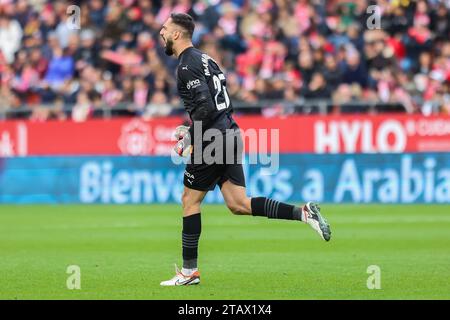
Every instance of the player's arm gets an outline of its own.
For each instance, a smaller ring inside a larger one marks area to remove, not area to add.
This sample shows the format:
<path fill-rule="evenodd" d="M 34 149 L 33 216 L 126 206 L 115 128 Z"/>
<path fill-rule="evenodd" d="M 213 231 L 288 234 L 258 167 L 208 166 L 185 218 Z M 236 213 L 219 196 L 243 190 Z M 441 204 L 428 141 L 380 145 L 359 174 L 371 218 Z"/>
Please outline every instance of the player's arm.
<path fill-rule="evenodd" d="M 178 68 L 178 73 L 180 80 L 189 93 L 190 99 L 195 106 L 191 114 L 192 121 L 201 121 L 203 128 L 207 127 L 213 118 L 213 115 L 216 109 L 213 99 L 210 93 L 209 88 L 206 82 L 206 78 L 202 70 L 191 65 L 183 65 Z M 189 130 L 190 135 L 193 136 L 193 125 Z"/>

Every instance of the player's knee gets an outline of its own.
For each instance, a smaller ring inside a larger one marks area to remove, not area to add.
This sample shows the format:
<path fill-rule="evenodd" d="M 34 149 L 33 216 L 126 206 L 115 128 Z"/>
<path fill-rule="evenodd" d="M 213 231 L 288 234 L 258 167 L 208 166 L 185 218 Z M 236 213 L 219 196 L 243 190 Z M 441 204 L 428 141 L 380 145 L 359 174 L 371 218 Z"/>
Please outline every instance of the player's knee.
<path fill-rule="evenodd" d="M 183 208 L 184 208 L 184 207 L 188 202 L 189 199 L 188 196 L 187 192 L 184 191 L 182 194 L 181 200 Z"/>
<path fill-rule="evenodd" d="M 192 206 L 192 204 L 190 200 L 191 200 L 189 196 L 188 197 L 188 193 L 184 192 L 183 191 L 182 198 L 182 207 L 185 212 L 186 210 L 187 209 Z"/>
<path fill-rule="evenodd" d="M 189 195 L 187 192 L 183 192 L 181 201 L 182 203 L 182 208 L 184 213 L 186 213 L 199 212 L 200 204 L 201 203 L 197 201 L 190 196 Z"/>

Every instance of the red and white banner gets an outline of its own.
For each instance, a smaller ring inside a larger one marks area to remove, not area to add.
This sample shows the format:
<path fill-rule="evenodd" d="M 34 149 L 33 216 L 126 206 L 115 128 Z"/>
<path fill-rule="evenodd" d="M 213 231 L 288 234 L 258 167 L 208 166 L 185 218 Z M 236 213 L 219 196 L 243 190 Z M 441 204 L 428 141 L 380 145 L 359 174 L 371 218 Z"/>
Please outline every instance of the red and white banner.
<path fill-rule="evenodd" d="M 384 115 L 368 116 L 355 115 L 351 116 L 294 116 L 283 118 L 242 118 L 238 121 L 242 128 L 272 128 L 280 130 L 280 136 L 279 151 L 285 153 L 391 153 L 414 152 L 450 152 L 450 116 L 442 116 L 425 117 L 418 115 Z"/>
<path fill-rule="evenodd" d="M 245 135 L 251 131 L 258 134 L 264 131 L 268 132 L 269 142 L 276 143 L 270 136 L 273 130 L 278 130 L 278 150 L 283 153 L 391 153 L 414 152 L 450 152 L 450 116 L 425 117 L 418 115 L 382 115 L 370 116 L 354 115 L 350 116 L 291 116 L 280 118 L 267 118 L 256 116 L 235 117 Z M 139 119 L 121 118 L 109 120 L 92 120 L 80 123 L 65 121 L 32 122 L 28 121 L 0 121 L 0 157 L 38 155 L 168 155 L 174 143 L 171 138 L 175 127 L 182 123 L 182 118 L 169 118 L 146 121 Z M 246 150 L 250 149 L 247 143 Z"/>

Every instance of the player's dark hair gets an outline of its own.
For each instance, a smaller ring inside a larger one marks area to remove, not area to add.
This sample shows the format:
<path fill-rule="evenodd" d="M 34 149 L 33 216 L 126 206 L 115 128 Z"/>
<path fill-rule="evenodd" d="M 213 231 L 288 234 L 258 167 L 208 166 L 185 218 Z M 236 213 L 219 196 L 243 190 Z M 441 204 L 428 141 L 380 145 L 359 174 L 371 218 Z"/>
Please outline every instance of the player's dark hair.
<path fill-rule="evenodd" d="M 172 22 L 181 27 L 186 31 L 189 38 L 193 38 L 192 37 L 195 27 L 194 21 L 193 19 L 189 14 L 181 13 L 173 13 L 171 14 Z"/>

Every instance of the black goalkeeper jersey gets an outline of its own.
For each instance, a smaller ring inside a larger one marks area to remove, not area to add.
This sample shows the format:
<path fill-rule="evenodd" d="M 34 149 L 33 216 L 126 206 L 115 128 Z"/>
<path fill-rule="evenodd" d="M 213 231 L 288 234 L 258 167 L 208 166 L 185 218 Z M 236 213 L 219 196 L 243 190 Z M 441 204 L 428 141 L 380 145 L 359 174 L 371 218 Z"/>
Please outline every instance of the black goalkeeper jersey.
<path fill-rule="evenodd" d="M 206 54 L 193 47 L 189 47 L 183 51 L 179 57 L 179 64 L 177 70 L 177 88 L 186 110 L 189 114 L 192 121 L 201 121 L 203 132 L 208 129 L 213 128 L 217 129 L 224 133 L 228 129 L 237 128 L 237 125 L 231 116 L 232 110 L 232 104 L 226 89 L 226 81 L 225 76 L 215 61 Z M 191 136 L 194 130 L 191 126 Z"/>

